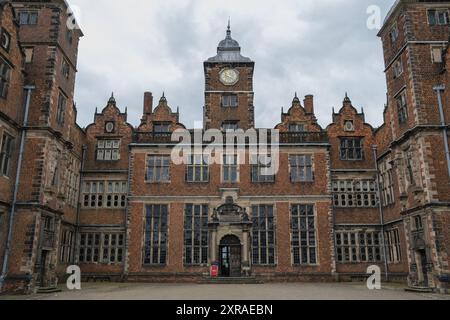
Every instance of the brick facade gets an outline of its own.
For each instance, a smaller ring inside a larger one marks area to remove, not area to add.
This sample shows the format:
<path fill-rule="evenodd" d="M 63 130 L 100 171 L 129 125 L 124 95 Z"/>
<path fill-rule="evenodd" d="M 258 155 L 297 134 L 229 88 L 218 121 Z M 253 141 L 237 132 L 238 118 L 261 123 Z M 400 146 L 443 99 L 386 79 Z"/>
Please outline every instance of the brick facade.
<path fill-rule="evenodd" d="M 11 67 L 8 97 L 0 100 L 0 142 L 6 132 L 13 139 L 8 174 L 0 174 L 0 262 L 4 268 L 1 290 L 29 292 L 64 281 L 66 266 L 79 264 L 84 279 L 99 277 L 132 281 L 198 281 L 208 276 L 211 265 L 218 265 L 221 276 L 254 276 L 268 281 L 343 280 L 364 277 L 368 266 L 376 264 L 392 280 L 407 281 L 410 286 L 425 286 L 443 290 L 449 287 L 444 278 L 449 275 L 450 235 L 450 194 L 444 140 L 449 124 L 449 25 L 429 25 L 430 10 L 450 10 L 450 3 L 403 0 L 393 6 L 379 35 L 383 43 L 388 92 L 383 125 L 376 129 L 365 121 L 365 116 L 346 95 L 340 109 L 332 114 L 332 123 L 323 129 L 317 122 L 313 95 L 306 95 L 302 102 L 296 93 L 288 112 L 281 111 L 281 122 L 274 127 L 279 131 L 279 169 L 273 177 L 258 174 L 260 168 L 250 161 L 251 149 L 247 147 L 236 158 L 243 163 L 174 163 L 173 156 L 178 140 L 172 141 L 172 133 L 182 135 L 183 143 L 214 128 L 221 138 L 227 129 L 249 129 L 261 134 L 263 129 L 255 129 L 253 98 L 254 62 L 241 55 L 239 45 L 231 36 L 230 26 L 215 56 L 204 61 L 205 101 L 203 130 L 187 130 L 164 94 L 155 105 L 152 93 L 145 92 L 141 123 L 137 127 L 127 122 L 127 110 L 122 111 L 113 94 L 101 111 L 96 110 L 93 123 L 83 129 L 76 124 L 77 111 L 73 99 L 78 47 L 81 31 L 68 28 L 69 13 L 63 0 L 42 2 L 26 1 L 1 2 L 1 26 L 12 36 L 9 52 L 0 51 L 0 55 Z M 443 62 L 432 61 L 435 46 L 442 47 Z M 22 103 L 29 94 L 29 115 L 25 123 L 21 116 L 27 105 Z M 444 119 L 440 118 L 438 93 L 441 97 Z M 214 156 L 222 161 L 224 154 L 218 150 Z M 18 188 L 13 182 L 19 171 Z"/>

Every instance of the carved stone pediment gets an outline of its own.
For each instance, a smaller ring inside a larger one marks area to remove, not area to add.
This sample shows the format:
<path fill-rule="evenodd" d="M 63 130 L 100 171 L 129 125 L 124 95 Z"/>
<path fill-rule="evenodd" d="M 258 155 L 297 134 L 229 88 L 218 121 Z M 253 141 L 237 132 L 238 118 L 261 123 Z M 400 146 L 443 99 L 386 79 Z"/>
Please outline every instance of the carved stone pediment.
<path fill-rule="evenodd" d="M 246 211 L 246 209 L 240 206 L 235 203 L 232 197 L 227 197 L 225 203 L 214 210 L 213 221 L 218 222 L 249 222 L 249 217 Z"/>

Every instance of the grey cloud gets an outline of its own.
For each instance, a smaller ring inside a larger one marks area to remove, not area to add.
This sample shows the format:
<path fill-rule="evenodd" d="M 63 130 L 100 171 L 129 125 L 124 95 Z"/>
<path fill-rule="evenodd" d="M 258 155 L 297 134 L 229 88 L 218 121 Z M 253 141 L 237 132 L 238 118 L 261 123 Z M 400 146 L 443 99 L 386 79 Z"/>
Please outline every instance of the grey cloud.
<path fill-rule="evenodd" d="M 142 110 L 142 96 L 144 91 L 153 91 L 156 102 L 164 89 L 171 108 L 180 107 L 182 122 L 191 128 L 195 120 L 201 120 L 204 95 L 203 61 L 214 55 L 218 42 L 224 38 L 227 19 L 231 15 L 233 36 L 241 45 L 243 55 L 251 57 L 256 63 L 255 78 L 255 102 L 257 127 L 272 127 L 280 121 L 280 106 L 289 107 L 295 90 L 300 95 L 315 94 L 316 113 L 322 126 L 326 126 L 331 120 L 331 107 L 340 108 L 344 94 L 347 90 L 356 108 L 364 107 L 367 120 L 376 127 L 381 124 L 386 91 L 381 42 L 376 36 L 377 31 L 366 29 L 366 8 L 374 2 L 365 0 L 276 1 L 234 1 L 187 0 L 183 1 L 163 0 L 146 1 L 130 0 L 126 5 L 118 1 L 105 1 L 71 0 L 72 4 L 79 6 L 82 14 L 82 24 L 85 37 L 81 40 L 76 91 L 79 122 L 83 127 L 91 122 L 95 107 L 103 108 L 111 92 L 115 92 L 117 101 L 122 110 L 128 105 L 129 121 L 134 125 L 138 125 Z M 378 3 L 384 15 L 392 4 L 394 0 L 383 0 Z"/>

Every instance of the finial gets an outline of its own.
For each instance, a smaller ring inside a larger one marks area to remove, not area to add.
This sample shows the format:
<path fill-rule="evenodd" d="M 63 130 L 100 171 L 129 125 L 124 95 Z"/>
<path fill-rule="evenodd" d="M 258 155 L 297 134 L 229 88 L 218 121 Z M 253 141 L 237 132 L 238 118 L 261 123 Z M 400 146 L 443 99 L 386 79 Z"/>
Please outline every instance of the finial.
<path fill-rule="evenodd" d="M 230 16 L 228 20 L 227 33 L 227 37 L 231 37 L 231 21 Z"/>
<path fill-rule="evenodd" d="M 160 100 L 160 102 L 166 102 L 167 101 L 165 96 L 165 92 L 163 90 L 162 96 Z"/>
<path fill-rule="evenodd" d="M 300 101 L 298 97 L 297 92 L 295 92 L 295 96 L 293 100 L 293 103 L 300 103 Z"/>
<path fill-rule="evenodd" d="M 346 92 L 345 94 L 344 103 L 351 103 L 351 101 L 349 97 L 348 98 L 348 93 Z"/>
<path fill-rule="evenodd" d="M 114 97 L 114 93 L 112 91 L 111 95 L 110 100 L 109 98 L 108 104 L 115 104 L 116 102 Z"/>

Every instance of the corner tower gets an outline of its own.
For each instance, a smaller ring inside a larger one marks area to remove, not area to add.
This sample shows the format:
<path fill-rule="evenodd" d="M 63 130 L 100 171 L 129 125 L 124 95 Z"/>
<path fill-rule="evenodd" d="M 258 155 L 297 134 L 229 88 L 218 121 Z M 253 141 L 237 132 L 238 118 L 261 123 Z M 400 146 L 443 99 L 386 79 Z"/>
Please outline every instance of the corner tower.
<path fill-rule="evenodd" d="M 212 128 L 225 130 L 244 129 L 254 128 L 254 109 L 253 102 L 254 98 L 253 85 L 254 62 L 250 59 L 241 55 L 241 49 L 238 42 L 231 37 L 230 23 L 228 23 L 226 38 L 220 42 L 217 51 L 217 55 L 204 62 L 205 86 L 204 129 L 208 129 Z"/>

